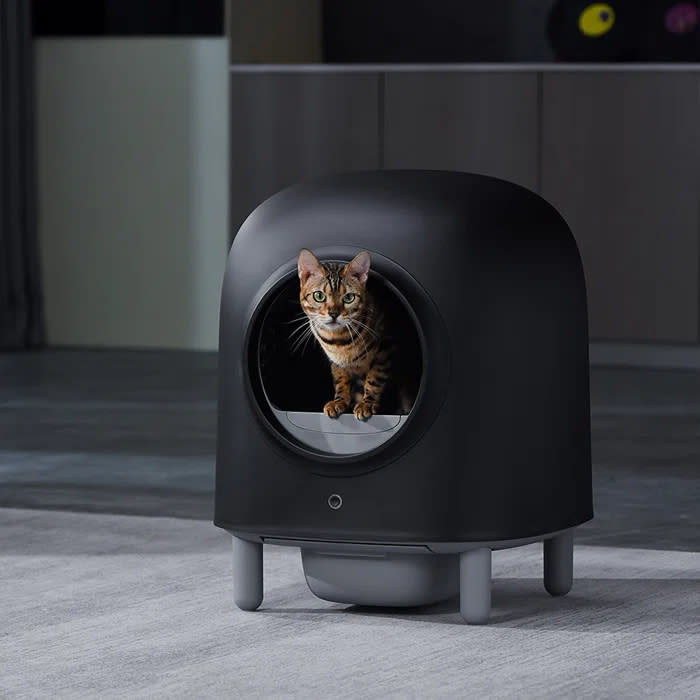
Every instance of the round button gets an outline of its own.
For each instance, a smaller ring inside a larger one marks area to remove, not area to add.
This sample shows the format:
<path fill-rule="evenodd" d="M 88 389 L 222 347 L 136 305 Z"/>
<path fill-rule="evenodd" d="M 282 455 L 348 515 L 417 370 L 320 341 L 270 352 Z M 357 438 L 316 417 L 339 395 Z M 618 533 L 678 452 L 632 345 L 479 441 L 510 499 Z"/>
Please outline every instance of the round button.
<path fill-rule="evenodd" d="M 342 505 L 342 499 L 340 495 L 336 494 L 331 494 L 328 499 L 328 504 L 330 508 L 335 510 L 339 509 Z"/>

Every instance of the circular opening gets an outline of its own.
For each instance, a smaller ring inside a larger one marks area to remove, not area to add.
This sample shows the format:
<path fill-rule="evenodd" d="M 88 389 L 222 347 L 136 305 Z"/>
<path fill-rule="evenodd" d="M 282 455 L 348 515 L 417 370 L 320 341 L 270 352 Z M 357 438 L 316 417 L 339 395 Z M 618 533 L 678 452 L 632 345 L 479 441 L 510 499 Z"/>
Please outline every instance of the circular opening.
<path fill-rule="evenodd" d="M 283 281 L 269 297 L 260 313 L 259 332 L 250 334 L 248 353 L 252 378 L 259 388 L 255 395 L 274 428 L 285 438 L 298 446 L 324 456 L 346 457 L 363 455 L 383 445 L 403 430 L 415 405 L 422 379 L 423 366 L 420 336 L 412 313 L 400 293 L 378 273 L 371 270 L 361 302 L 365 306 L 350 314 L 341 314 L 340 318 L 354 319 L 355 323 L 328 334 L 314 332 L 300 302 L 300 282 L 295 274 Z M 349 360 L 344 369 L 330 358 Z M 370 301 L 375 314 L 366 314 Z M 320 335 L 337 342 L 323 343 Z"/>
<path fill-rule="evenodd" d="M 331 509 L 338 510 L 342 505 L 342 499 L 340 495 L 336 494 L 332 494 L 328 499 L 328 503 Z"/>

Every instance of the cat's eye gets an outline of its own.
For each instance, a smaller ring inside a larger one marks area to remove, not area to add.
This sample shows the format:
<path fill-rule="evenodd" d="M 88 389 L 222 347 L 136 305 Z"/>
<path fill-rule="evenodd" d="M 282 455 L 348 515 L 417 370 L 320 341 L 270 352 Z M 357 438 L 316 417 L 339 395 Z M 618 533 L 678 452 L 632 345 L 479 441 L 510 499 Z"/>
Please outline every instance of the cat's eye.
<path fill-rule="evenodd" d="M 316 302 L 320 303 L 324 301 L 325 301 L 326 297 L 325 293 L 321 291 L 314 291 L 313 294 L 313 298 Z"/>
<path fill-rule="evenodd" d="M 348 304 L 352 303 L 355 299 L 356 298 L 356 294 L 352 293 L 348 293 L 344 295 L 342 299 L 343 303 Z"/>

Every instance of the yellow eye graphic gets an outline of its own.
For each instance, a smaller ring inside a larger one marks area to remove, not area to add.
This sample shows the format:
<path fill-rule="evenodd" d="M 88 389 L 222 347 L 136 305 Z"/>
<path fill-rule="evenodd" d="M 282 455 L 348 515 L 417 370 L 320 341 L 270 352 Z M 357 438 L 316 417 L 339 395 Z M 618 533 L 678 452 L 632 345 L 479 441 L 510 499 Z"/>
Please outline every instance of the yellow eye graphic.
<path fill-rule="evenodd" d="M 613 27 L 615 20 L 615 14 L 613 9 L 610 5 L 603 3 L 595 3 L 590 5 L 580 14 L 578 24 L 580 31 L 585 35 L 591 37 L 596 37 L 601 36 L 606 33 Z"/>
<path fill-rule="evenodd" d="M 313 293 L 313 298 L 316 302 L 321 303 L 326 300 L 326 295 L 324 292 L 320 291 L 316 291 L 314 292 Z"/>
<path fill-rule="evenodd" d="M 342 299 L 343 303 L 348 304 L 352 303 L 355 300 L 356 296 L 354 293 L 348 293 L 344 295 Z"/>

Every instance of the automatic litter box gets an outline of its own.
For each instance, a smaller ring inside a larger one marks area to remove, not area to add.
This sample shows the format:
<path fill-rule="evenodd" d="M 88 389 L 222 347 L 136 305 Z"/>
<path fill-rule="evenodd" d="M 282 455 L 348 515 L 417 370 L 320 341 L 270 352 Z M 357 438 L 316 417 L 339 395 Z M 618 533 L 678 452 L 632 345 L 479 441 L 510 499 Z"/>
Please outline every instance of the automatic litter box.
<path fill-rule="evenodd" d="M 375 171 L 330 176 L 292 186 L 267 199 L 247 218 L 233 241 L 224 281 L 221 302 L 215 524 L 233 535 L 235 601 L 242 609 L 253 610 L 263 601 L 262 556 L 264 543 L 300 547 L 308 587 L 322 599 L 353 604 L 392 606 L 425 605 L 460 594 L 460 610 L 467 623 L 485 622 L 490 610 L 492 550 L 544 541 L 544 585 L 553 596 L 567 593 L 573 581 L 573 529 L 592 518 L 587 311 L 584 276 L 575 240 L 563 219 L 543 198 L 517 185 L 482 175 L 435 171 Z M 297 257 L 301 248 L 311 249 L 321 261 L 348 262 L 364 249 L 371 254 L 370 283 L 382 286 L 401 331 L 401 351 L 417 390 L 409 413 L 381 412 L 362 422 L 348 412 L 333 420 L 321 410 L 332 391 L 328 362 L 313 340 L 300 352 L 289 338 L 289 321 L 299 315 Z"/>

